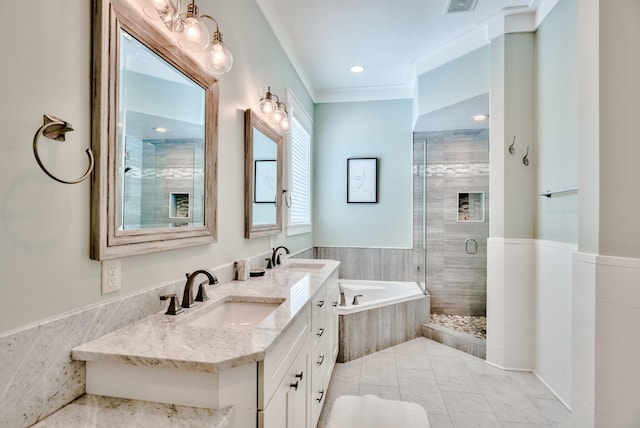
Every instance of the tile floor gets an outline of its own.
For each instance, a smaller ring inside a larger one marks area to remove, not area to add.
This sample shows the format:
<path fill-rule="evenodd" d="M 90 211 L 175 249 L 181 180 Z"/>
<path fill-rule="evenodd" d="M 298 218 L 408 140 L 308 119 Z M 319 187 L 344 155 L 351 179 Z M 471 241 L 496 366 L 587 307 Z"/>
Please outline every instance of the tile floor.
<path fill-rule="evenodd" d="M 533 373 L 504 371 L 488 364 L 483 360 L 425 338 L 419 338 L 347 363 L 337 363 L 332 378 L 324 408 L 317 428 L 324 428 L 334 400 L 341 395 L 360 395 L 373 394 L 383 398 L 415 402 L 423 405 L 428 414 L 431 428 L 482 428 L 486 427 L 507 428 L 570 427 L 570 412 L 542 383 Z"/>

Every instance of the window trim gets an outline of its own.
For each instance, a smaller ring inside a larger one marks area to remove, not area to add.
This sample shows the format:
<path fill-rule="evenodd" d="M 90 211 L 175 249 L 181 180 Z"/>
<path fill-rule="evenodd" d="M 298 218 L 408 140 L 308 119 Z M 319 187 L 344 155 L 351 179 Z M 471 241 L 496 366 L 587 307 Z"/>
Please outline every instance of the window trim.
<path fill-rule="evenodd" d="M 312 233 L 313 219 L 313 168 L 312 164 L 313 130 L 313 121 L 310 115 L 306 111 L 294 93 L 290 88 L 285 88 L 286 105 L 289 107 L 292 118 L 299 122 L 309 134 L 310 138 L 309 147 L 309 223 L 291 224 L 290 219 L 291 212 L 290 208 L 284 203 L 285 211 L 285 231 L 287 236 L 309 233 Z M 291 132 L 286 135 L 285 140 L 286 147 L 285 154 L 285 181 L 288 191 L 291 187 L 291 136 Z"/>

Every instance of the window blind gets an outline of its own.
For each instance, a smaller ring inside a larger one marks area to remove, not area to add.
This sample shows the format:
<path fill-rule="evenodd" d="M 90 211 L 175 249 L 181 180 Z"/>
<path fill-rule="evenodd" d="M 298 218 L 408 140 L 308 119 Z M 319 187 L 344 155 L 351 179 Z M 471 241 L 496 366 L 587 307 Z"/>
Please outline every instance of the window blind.
<path fill-rule="evenodd" d="M 293 117 L 290 138 L 290 145 L 291 155 L 290 162 L 290 190 L 291 206 L 289 212 L 289 224 L 294 225 L 307 224 L 311 224 L 310 201 L 310 134 L 295 117 Z"/>

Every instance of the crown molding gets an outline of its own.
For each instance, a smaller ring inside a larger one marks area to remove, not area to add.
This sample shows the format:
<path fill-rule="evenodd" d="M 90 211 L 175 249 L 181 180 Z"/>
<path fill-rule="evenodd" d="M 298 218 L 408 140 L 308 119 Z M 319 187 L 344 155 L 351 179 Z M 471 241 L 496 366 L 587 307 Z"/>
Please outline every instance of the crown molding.
<path fill-rule="evenodd" d="M 267 1 L 261 0 L 255 0 L 256 4 L 262 12 L 266 20 L 267 24 L 271 27 L 272 31 L 301 81 L 313 101 L 316 102 L 316 92 L 295 53 L 294 44 L 287 31 L 285 31 L 285 27 Z"/>
<path fill-rule="evenodd" d="M 317 103 L 346 102 L 413 98 L 416 77 L 443 65 L 489 44 L 491 40 L 505 34 L 521 32 L 532 32 L 536 30 L 555 6 L 561 0 L 531 0 L 528 5 L 520 8 L 507 8 L 497 15 L 479 23 L 473 28 L 462 35 L 423 55 L 415 61 L 413 65 L 415 72 L 410 78 L 406 85 L 335 89 L 318 89 L 314 88 L 296 56 L 293 48 L 294 43 L 284 30 L 284 26 L 279 20 L 276 14 L 265 0 L 255 0 L 283 49 L 285 53 L 313 101 Z"/>

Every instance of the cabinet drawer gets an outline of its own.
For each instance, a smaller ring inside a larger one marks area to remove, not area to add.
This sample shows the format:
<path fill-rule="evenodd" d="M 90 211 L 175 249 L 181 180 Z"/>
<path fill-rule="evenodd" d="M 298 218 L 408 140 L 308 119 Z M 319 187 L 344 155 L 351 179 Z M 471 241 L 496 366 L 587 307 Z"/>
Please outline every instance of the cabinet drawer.
<path fill-rule="evenodd" d="M 325 288 L 323 285 L 314 295 L 312 299 L 312 303 L 311 308 L 312 316 L 311 321 L 312 329 L 316 329 L 317 323 L 324 324 L 325 314 L 326 309 L 329 305 L 325 298 Z"/>
<path fill-rule="evenodd" d="M 324 370 L 312 361 L 313 368 L 311 369 L 312 373 L 310 397 L 310 408 L 311 426 L 314 427 L 316 426 L 323 406 L 325 401 L 326 391 L 328 380 L 323 376 Z"/>
<path fill-rule="evenodd" d="M 279 341 L 274 348 L 268 351 L 264 360 L 258 363 L 258 409 L 265 409 L 274 392 L 286 373 L 292 362 L 304 344 L 309 335 L 310 329 L 310 311 L 308 307 L 302 310 L 298 318 Z"/>

